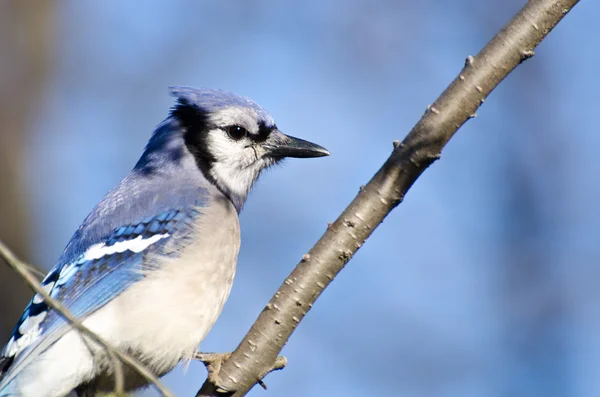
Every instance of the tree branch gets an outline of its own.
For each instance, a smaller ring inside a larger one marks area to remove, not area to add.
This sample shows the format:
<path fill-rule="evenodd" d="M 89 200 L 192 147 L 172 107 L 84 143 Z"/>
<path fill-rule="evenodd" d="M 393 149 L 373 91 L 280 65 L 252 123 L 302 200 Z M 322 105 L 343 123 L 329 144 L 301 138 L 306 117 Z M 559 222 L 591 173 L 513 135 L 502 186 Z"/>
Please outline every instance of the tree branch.
<path fill-rule="evenodd" d="M 272 298 L 235 351 L 222 365 L 218 377 L 220 383 L 218 387 L 237 397 L 245 395 L 270 368 L 296 327 L 322 292 L 387 215 L 402 201 L 407 191 L 428 166 L 440 157 L 441 150 L 461 126 L 472 117 L 492 90 L 519 64 L 534 55 L 534 49 L 579 0 L 530 0 L 520 12 L 493 38 L 476 57 L 468 56 L 460 74 L 427 110 L 402 143 L 394 141 L 394 151 L 381 168 L 296 267 Z M 216 391 L 217 386 L 206 380 L 196 397 L 224 396 Z"/>
<path fill-rule="evenodd" d="M 175 397 L 164 385 L 163 386 L 161 381 L 142 364 L 137 360 L 128 354 L 122 352 L 115 348 L 108 342 L 85 326 L 71 314 L 69 310 L 58 301 L 52 298 L 40 284 L 38 280 L 30 273 L 31 266 L 22 262 L 0 241 L 0 256 L 14 271 L 20 275 L 33 290 L 41 295 L 46 303 L 68 321 L 72 327 L 98 344 L 105 350 L 111 359 L 115 373 L 115 391 L 117 395 L 122 395 L 124 388 L 124 380 L 122 366 L 124 362 L 158 389 L 164 397 Z"/>

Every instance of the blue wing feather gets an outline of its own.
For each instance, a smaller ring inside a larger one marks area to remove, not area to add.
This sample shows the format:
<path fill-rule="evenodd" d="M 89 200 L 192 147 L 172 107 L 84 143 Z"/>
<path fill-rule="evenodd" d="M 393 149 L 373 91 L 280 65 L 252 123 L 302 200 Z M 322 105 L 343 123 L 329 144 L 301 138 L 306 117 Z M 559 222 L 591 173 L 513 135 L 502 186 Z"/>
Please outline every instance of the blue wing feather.
<path fill-rule="evenodd" d="M 58 262 L 42 282 L 53 298 L 61 302 L 78 318 L 84 317 L 99 309 L 142 277 L 144 266 L 156 266 L 157 258 L 175 255 L 189 240 L 186 236 L 191 230 L 191 223 L 206 202 L 207 190 L 193 185 L 175 185 L 166 192 L 164 184 L 158 192 L 149 177 L 132 173 L 105 197 L 85 220 L 68 244 Z M 0 357 L 0 362 L 4 368 L 0 369 L 0 391 L 33 359 L 55 342 L 70 329 L 66 321 L 57 313 L 49 308 L 42 299 L 34 297 L 17 323 L 10 340 Z M 42 318 L 30 340 L 23 339 L 24 323 L 32 318 Z M 129 249 L 118 252 L 122 247 L 131 247 L 131 242 L 135 239 L 149 242 L 155 236 L 155 241 L 137 253 Z M 104 254 L 98 257 L 89 254 L 94 247 Z M 135 206 L 126 206 L 124 202 L 135 203 Z M 23 347 L 15 349 L 19 342 Z"/>

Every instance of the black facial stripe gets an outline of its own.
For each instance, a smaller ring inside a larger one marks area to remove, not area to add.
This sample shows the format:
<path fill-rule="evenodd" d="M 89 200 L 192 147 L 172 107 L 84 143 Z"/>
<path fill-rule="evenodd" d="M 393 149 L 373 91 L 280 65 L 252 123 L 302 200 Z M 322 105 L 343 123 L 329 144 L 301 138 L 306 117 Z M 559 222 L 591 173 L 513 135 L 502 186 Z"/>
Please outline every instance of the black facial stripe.
<path fill-rule="evenodd" d="M 275 126 L 266 126 L 264 122 L 260 121 L 259 126 L 258 133 L 254 134 L 255 133 L 249 134 L 250 139 L 254 141 L 255 142 L 264 142 L 268 137 L 273 130 L 277 129 L 277 127 Z"/>
<path fill-rule="evenodd" d="M 185 130 L 184 135 L 184 141 L 187 148 L 194 157 L 197 166 L 203 174 L 205 178 L 220 189 L 222 193 L 232 199 L 227 191 L 222 188 L 212 176 L 211 170 L 217 159 L 208 151 L 208 131 L 220 128 L 209 122 L 208 113 L 195 106 L 184 103 L 178 103 L 171 112 L 171 116 L 176 119 Z"/>
<path fill-rule="evenodd" d="M 178 120 L 181 125 L 185 130 L 184 137 L 185 145 L 194 157 L 199 168 L 208 179 L 211 179 L 209 171 L 216 160 L 212 154 L 208 151 L 207 132 L 216 126 L 210 125 L 208 121 L 208 115 L 198 107 L 186 104 L 179 103 L 172 109 L 171 116 Z"/>

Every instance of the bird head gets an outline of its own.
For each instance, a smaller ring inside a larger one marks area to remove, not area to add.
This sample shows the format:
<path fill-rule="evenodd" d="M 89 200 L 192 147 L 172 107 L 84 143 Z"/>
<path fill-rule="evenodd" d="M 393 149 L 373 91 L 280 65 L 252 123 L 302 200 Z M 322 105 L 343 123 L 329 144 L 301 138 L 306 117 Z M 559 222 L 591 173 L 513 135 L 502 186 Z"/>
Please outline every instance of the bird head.
<path fill-rule="evenodd" d="M 186 148 L 194 157 L 198 167 L 206 177 L 234 201 L 240 208 L 253 184 L 263 170 L 287 157 L 306 158 L 328 156 L 329 152 L 324 148 L 316 144 L 284 134 L 277 127 L 272 117 L 264 109 L 248 98 L 224 91 L 208 89 L 196 89 L 185 87 L 171 87 L 171 94 L 179 100 L 172 110 L 171 115 L 183 129 L 183 136 Z"/>

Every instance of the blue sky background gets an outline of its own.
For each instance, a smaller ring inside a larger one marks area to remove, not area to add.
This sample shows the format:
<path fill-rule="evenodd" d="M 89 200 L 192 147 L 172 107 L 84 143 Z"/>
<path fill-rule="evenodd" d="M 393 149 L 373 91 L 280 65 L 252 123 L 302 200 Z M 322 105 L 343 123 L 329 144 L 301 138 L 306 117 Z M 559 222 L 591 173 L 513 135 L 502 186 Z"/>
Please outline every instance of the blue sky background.
<path fill-rule="evenodd" d="M 385 395 L 422 397 L 541 396 L 600 396 L 600 290 L 596 285 L 600 272 L 600 211 L 598 108 L 600 101 L 597 2 L 582 1 L 536 50 L 537 55 L 522 65 L 492 93 L 474 119 L 468 122 L 442 152 L 442 157 L 416 183 L 402 204 L 386 219 L 308 314 L 284 350 L 289 367 L 265 378 L 270 390 L 254 389 L 250 396 L 343 396 Z M 132 168 L 154 127 L 165 117 L 172 102 L 166 87 L 173 84 L 222 88 L 251 97 L 271 112 L 282 131 L 319 143 L 330 150 L 331 158 L 290 161 L 262 176 L 241 215 L 242 245 L 234 289 L 222 315 L 201 348 L 206 351 L 228 351 L 235 347 L 284 278 L 389 155 L 393 140 L 403 138 L 429 105 L 459 72 L 467 55 L 474 55 L 523 5 L 525 1 L 409 1 L 369 0 L 282 2 L 259 0 L 240 2 L 170 1 L 70 1 L 56 2 L 51 64 L 28 122 L 24 178 L 28 208 L 32 215 L 31 259 L 48 270 L 78 225 L 100 198 Z M 193 396 L 206 375 L 202 365 L 193 362 L 185 372 L 180 367 L 164 380 L 178 396 Z M 143 396 L 159 395 L 150 389 Z"/>

